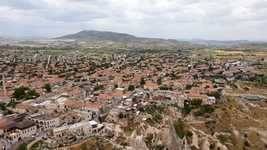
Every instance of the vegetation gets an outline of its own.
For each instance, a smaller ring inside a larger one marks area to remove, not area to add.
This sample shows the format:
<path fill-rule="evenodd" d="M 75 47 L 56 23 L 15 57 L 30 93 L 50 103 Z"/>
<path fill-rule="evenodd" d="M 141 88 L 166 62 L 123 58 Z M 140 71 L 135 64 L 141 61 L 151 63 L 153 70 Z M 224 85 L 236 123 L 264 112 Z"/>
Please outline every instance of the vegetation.
<path fill-rule="evenodd" d="M 5 111 L 6 110 L 6 106 L 5 103 L 0 103 L 0 110 Z"/>
<path fill-rule="evenodd" d="M 203 116 L 205 114 L 209 113 L 213 113 L 214 112 L 214 108 L 212 106 L 208 105 L 204 105 L 200 107 L 194 114 L 196 116 Z"/>
<path fill-rule="evenodd" d="M 8 109 L 7 110 L 8 104 L 2 103 L 0 103 L 0 109 L 3 113 L 3 115 L 8 115 L 14 113 Z M 9 105 L 14 107 L 16 105 Z M 12 101 L 12 100 L 11 99 L 11 101 Z"/>
<path fill-rule="evenodd" d="M 36 143 L 31 146 L 30 150 L 37 150 L 42 149 L 42 145 L 44 144 L 43 141 L 40 141 Z"/>
<path fill-rule="evenodd" d="M 139 107 L 139 111 L 147 113 L 151 115 L 152 116 L 152 120 L 151 121 L 155 123 L 159 123 L 162 119 L 162 114 L 165 108 L 163 107 L 165 106 L 159 105 L 151 105 L 149 106 L 144 107 L 140 108 Z"/>
<path fill-rule="evenodd" d="M 107 142 L 97 138 L 90 138 L 89 140 L 82 144 L 79 148 L 81 150 L 88 150 L 95 149 L 108 150 L 112 150 L 113 146 L 113 145 Z"/>
<path fill-rule="evenodd" d="M 165 147 L 162 145 L 154 144 L 153 141 L 153 134 L 148 134 L 148 135 L 145 139 L 146 146 L 150 149 L 157 150 L 164 150 Z"/>
<path fill-rule="evenodd" d="M 20 86 L 22 87 L 15 88 L 14 92 L 12 97 L 16 99 L 16 100 L 20 100 L 25 99 L 25 100 L 32 99 L 36 98 L 40 96 L 39 93 L 38 94 L 35 90 L 31 89 L 28 87 Z"/>
<path fill-rule="evenodd" d="M 179 119 L 178 120 L 174 122 L 174 128 L 178 137 L 182 138 L 186 137 L 190 137 L 192 136 L 192 132 L 189 131 L 186 125 L 183 120 Z"/>
<path fill-rule="evenodd" d="M 43 89 L 47 90 L 45 91 L 49 93 L 50 92 L 52 92 L 52 88 L 50 84 L 48 83 L 46 83 L 43 87 Z"/>
<path fill-rule="evenodd" d="M 27 150 L 27 144 L 25 143 L 21 143 L 23 144 L 20 144 L 17 150 Z"/>
<path fill-rule="evenodd" d="M 128 87 L 128 91 L 134 91 L 135 89 L 134 85 L 129 85 Z"/>
<path fill-rule="evenodd" d="M 157 79 L 157 84 L 160 85 L 162 84 L 162 79 L 160 78 Z"/>
<path fill-rule="evenodd" d="M 144 78 L 141 78 L 140 83 L 141 86 L 145 85 L 145 81 Z"/>
<path fill-rule="evenodd" d="M 256 80 L 255 78 L 257 85 L 262 86 L 267 86 L 267 76 L 256 76 Z"/>
<path fill-rule="evenodd" d="M 200 99 L 194 99 L 191 101 L 185 102 L 185 103 L 184 107 L 182 111 L 184 115 L 188 115 L 190 113 L 194 110 L 195 110 L 194 113 L 195 116 L 202 116 L 208 113 L 213 113 L 214 111 L 214 107 L 209 105 L 200 105 L 202 104 L 202 100 Z"/>
<path fill-rule="evenodd" d="M 102 85 L 98 85 L 94 87 L 94 91 L 99 91 L 104 89 L 104 86 Z"/>
<path fill-rule="evenodd" d="M 200 99 L 194 99 L 191 101 L 185 102 L 184 109 L 183 107 L 183 112 L 185 115 L 189 114 L 192 110 L 200 107 L 202 102 L 202 100 Z"/>
<path fill-rule="evenodd" d="M 228 142 L 229 142 L 230 138 L 229 136 L 223 135 L 221 134 L 217 136 L 217 137 L 222 144 L 224 144 Z"/>
<path fill-rule="evenodd" d="M 236 78 L 238 80 L 245 81 L 249 81 L 254 82 L 259 86 L 267 86 L 267 75 L 257 75 L 254 77 L 255 76 L 251 77 L 247 76 L 237 75 Z"/>

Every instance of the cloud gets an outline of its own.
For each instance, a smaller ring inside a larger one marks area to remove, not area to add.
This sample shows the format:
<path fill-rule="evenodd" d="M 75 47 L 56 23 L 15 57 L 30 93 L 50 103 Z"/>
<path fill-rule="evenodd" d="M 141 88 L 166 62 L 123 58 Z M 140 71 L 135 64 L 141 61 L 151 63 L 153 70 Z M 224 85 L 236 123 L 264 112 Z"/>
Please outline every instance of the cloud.
<path fill-rule="evenodd" d="M 215 1 L 205 0 L 2 0 L 0 3 L 0 35 L 10 35 L 14 34 L 22 36 L 28 35 L 45 36 L 55 36 L 78 31 L 83 29 L 100 30 L 110 30 L 120 32 L 125 32 L 134 34 L 138 36 L 153 36 L 169 38 L 194 38 L 217 39 L 250 39 L 255 40 L 262 39 L 266 40 L 265 34 L 267 34 L 267 31 L 262 31 L 262 27 L 266 26 L 267 18 L 267 0 L 219 0 Z"/>
<path fill-rule="evenodd" d="M 44 5 L 43 1 L 31 0 L 2 0 L 1 2 L 0 0 L 0 5 L 3 6 L 7 6 L 11 8 L 18 9 L 28 10 L 31 9 L 36 9 L 40 8 L 44 6 L 43 3 Z"/>

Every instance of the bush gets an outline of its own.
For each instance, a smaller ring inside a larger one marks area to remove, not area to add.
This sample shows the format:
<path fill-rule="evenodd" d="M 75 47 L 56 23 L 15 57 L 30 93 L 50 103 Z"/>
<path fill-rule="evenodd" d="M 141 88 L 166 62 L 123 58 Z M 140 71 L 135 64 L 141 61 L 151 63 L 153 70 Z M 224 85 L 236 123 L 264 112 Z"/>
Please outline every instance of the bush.
<path fill-rule="evenodd" d="M 140 83 L 141 86 L 145 85 L 145 81 L 144 78 L 141 78 Z"/>
<path fill-rule="evenodd" d="M 214 108 L 213 107 L 208 105 L 203 105 L 205 106 L 201 106 L 199 110 L 196 112 L 195 113 L 196 116 L 201 116 L 208 113 L 213 113 L 214 112 Z"/>
<path fill-rule="evenodd" d="M 139 111 L 145 112 L 151 115 L 152 117 L 152 121 L 156 122 L 157 123 L 158 123 L 163 119 L 161 114 L 162 114 L 165 108 L 163 107 L 165 106 L 157 105 L 149 105 L 151 106 L 142 107 L 144 108 L 139 108 Z"/>
<path fill-rule="evenodd" d="M 44 90 L 45 88 L 46 92 L 51 92 L 52 90 L 52 88 L 50 84 L 48 83 L 44 85 L 43 88 Z"/>
<path fill-rule="evenodd" d="M 133 85 L 129 85 L 128 87 L 128 91 L 134 91 L 135 89 L 135 87 Z"/>
<path fill-rule="evenodd" d="M 229 141 L 229 137 L 221 134 L 216 137 L 219 139 L 220 143 L 224 144 L 228 142 Z"/>
<path fill-rule="evenodd" d="M 192 110 L 200 107 L 202 103 L 202 100 L 200 99 L 193 99 L 193 100 L 186 103 L 185 104 L 183 110 L 182 110 L 185 115 L 189 114 Z"/>
<path fill-rule="evenodd" d="M 27 99 L 25 100 L 36 98 L 40 96 L 39 93 L 38 93 L 34 90 L 27 87 L 21 86 L 22 87 L 15 88 L 14 92 L 12 97 L 18 100 Z"/>
<path fill-rule="evenodd" d="M 266 86 L 267 84 L 267 76 L 257 76 L 256 79 L 256 83 L 260 86 Z"/>
<path fill-rule="evenodd" d="M 193 135 L 192 132 L 191 132 L 188 130 L 186 124 L 182 121 L 184 120 L 179 119 L 178 120 L 174 122 L 174 128 L 178 137 L 182 138 L 187 137 L 191 137 Z"/>
<path fill-rule="evenodd" d="M 27 150 L 27 144 L 25 143 L 23 143 L 19 145 L 18 150 Z"/>
<path fill-rule="evenodd" d="M 200 99 L 192 99 L 192 101 L 190 103 L 192 106 L 197 107 L 201 106 L 202 102 L 202 100 Z"/>
<path fill-rule="evenodd" d="M 104 89 L 103 85 L 98 85 L 94 87 L 94 91 L 99 91 Z"/>

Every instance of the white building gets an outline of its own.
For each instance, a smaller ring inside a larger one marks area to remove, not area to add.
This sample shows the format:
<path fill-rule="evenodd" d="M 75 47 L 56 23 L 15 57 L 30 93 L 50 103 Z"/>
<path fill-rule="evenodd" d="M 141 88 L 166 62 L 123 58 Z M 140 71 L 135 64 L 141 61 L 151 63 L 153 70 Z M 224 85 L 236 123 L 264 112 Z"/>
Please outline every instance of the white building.
<path fill-rule="evenodd" d="M 100 136 L 105 134 L 105 132 L 104 125 L 100 124 L 99 124 L 95 121 L 85 121 L 77 123 L 70 125 L 68 125 L 56 128 L 53 129 L 53 136 L 57 138 L 60 138 L 65 136 L 69 134 L 76 135 L 81 136 L 79 135 L 88 136 L 94 136 L 98 135 Z"/>
<path fill-rule="evenodd" d="M 59 117 L 47 114 L 34 114 L 30 116 L 29 119 L 33 121 L 37 124 L 38 129 L 44 131 L 48 129 L 54 128 L 59 126 L 60 125 L 60 121 Z"/>

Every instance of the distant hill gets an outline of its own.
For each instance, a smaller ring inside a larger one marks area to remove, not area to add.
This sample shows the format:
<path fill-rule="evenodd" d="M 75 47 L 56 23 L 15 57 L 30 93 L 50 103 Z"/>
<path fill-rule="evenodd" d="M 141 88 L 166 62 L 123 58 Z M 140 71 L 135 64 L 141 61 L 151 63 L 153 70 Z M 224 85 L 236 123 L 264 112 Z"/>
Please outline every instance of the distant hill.
<path fill-rule="evenodd" d="M 204 45 L 205 46 L 215 48 L 215 47 L 220 48 L 227 48 L 244 49 L 267 49 L 267 42 L 263 41 L 254 41 L 242 40 L 226 41 L 208 40 L 192 40 L 191 43 L 194 44 Z"/>
<path fill-rule="evenodd" d="M 74 40 L 78 42 L 79 43 L 83 43 L 82 45 L 86 47 L 90 47 L 93 44 L 101 45 L 102 46 L 113 47 L 117 48 L 120 47 L 134 49 L 171 49 L 175 50 L 179 48 L 188 48 L 195 47 L 190 42 L 182 41 L 178 41 L 174 39 L 170 39 L 150 38 L 136 37 L 136 36 L 124 33 L 120 33 L 103 31 L 97 31 L 85 30 L 77 33 L 67 35 L 55 38 L 55 40 Z"/>
<path fill-rule="evenodd" d="M 125 42 L 134 41 L 138 39 L 138 38 L 132 35 L 123 33 L 110 32 L 104 31 L 93 31 L 83 30 L 85 31 L 80 31 L 80 32 L 56 38 L 57 39 L 71 39 L 75 40 L 92 41 L 108 41 L 121 42 Z"/>

